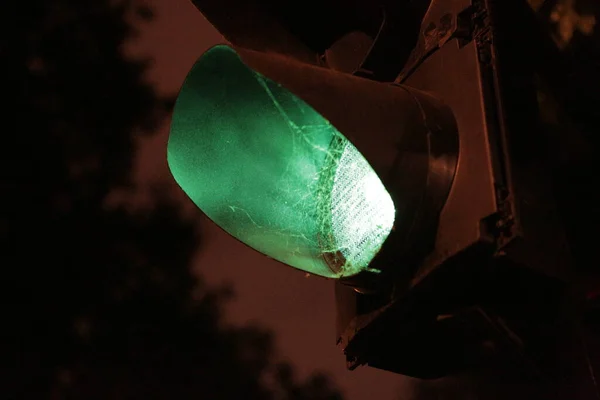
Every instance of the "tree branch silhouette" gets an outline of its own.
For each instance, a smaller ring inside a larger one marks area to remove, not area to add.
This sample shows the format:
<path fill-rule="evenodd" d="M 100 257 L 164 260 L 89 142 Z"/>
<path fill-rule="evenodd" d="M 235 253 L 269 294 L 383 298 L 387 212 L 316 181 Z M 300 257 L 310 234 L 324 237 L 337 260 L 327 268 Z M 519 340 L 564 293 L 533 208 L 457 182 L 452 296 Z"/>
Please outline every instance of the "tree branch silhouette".
<path fill-rule="evenodd" d="M 272 375 L 276 359 L 272 335 L 262 327 L 231 327 L 222 322 L 222 304 L 232 293 L 226 288 L 212 288 L 190 274 L 189 266 L 200 239 L 197 224 L 183 216 L 177 204 L 168 195 L 154 196 L 152 208 L 135 209 L 108 202 L 116 190 L 136 191 L 131 169 L 138 136 L 151 134 L 169 113 L 173 99 L 161 97 L 143 78 L 151 60 L 130 60 L 123 55 L 122 44 L 137 33 L 131 19 L 152 20 L 153 12 L 141 1 L 78 0 L 32 1 L 3 3 L 5 22 L 0 26 L 5 98 L 3 144 L 1 162 L 2 186 L 0 228 L 4 250 L 0 253 L 5 296 L 1 342 L 2 366 L 0 382 L 4 399 L 198 399 L 340 399 L 338 391 L 320 375 L 303 382 L 293 379 L 293 390 L 277 379 L 267 386 L 265 376 Z"/>

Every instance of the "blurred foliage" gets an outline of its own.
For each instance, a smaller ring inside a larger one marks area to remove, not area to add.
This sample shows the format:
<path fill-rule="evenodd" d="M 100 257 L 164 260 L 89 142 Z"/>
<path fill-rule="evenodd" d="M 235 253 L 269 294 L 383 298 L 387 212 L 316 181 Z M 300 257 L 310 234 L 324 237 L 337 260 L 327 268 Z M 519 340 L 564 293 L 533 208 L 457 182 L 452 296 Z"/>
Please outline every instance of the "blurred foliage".
<path fill-rule="evenodd" d="M 3 295 L 0 389 L 3 399 L 296 399 L 330 400 L 342 398 L 326 377 L 318 374 L 299 382 L 289 365 L 277 363 L 271 335 L 261 327 L 230 327 L 221 320 L 223 302 L 232 294 L 225 288 L 208 288 L 201 280 L 193 279 L 188 268 L 199 239 L 196 223 L 184 218 L 166 190 L 157 187 L 151 208 L 137 210 L 107 202 L 113 192 L 136 192 L 131 170 L 138 137 L 151 134 L 170 111 L 171 99 L 161 98 L 143 78 L 151 60 L 125 59 L 120 48 L 137 33 L 133 26 L 153 19 L 152 10 L 141 1 L 77 0 L 3 2 L 0 47 L 4 95 L 0 225 Z"/>
<path fill-rule="evenodd" d="M 557 191 L 557 197 L 578 271 L 583 272 L 583 286 L 596 285 L 597 279 L 589 279 L 593 275 L 600 278 L 595 262 L 596 235 L 590 234 L 592 227 L 600 223 L 600 199 L 594 184 L 600 171 L 596 155 L 600 142 L 597 124 L 600 119 L 600 37 L 600 3 L 596 0 L 529 0 L 542 29 L 552 40 L 555 46 L 554 57 L 539 60 L 546 74 L 538 76 L 539 99 L 542 122 L 546 131 L 555 140 L 557 164 L 555 184 Z"/>
<path fill-rule="evenodd" d="M 594 3 L 592 1 L 576 0 L 560 0 L 556 1 L 540 0 L 528 0 L 529 4 L 536 12 L 540 12 L 545 8 L 550 10 L 549 15 L 544 16 L 554 25 L 550 33 L 558 46 L 563 49 L 569 46 L 575 35 L 577 33 L 587 36 L 591 36 L 597 28 L 597 17 L 594 13 Z"/>

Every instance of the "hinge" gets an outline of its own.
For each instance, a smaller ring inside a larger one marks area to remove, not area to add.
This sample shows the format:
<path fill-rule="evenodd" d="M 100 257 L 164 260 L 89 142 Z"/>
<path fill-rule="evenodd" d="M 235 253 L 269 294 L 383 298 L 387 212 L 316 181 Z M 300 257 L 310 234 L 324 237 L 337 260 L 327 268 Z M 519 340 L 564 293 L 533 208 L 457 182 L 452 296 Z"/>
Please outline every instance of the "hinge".
<path fill-rule="evenodd" d="M 492 55 L 491 46 L 493 42 L 493 32 L 491 27 L 491 23 L 488 11 L 483 1 L 479 0 L 473 2 L 471 17 L 472 25 L 472 36 L 476 43 L 478 51 L 479 60 L 481 63 L 486 65 L 491 63 L 492 59 Z"/>

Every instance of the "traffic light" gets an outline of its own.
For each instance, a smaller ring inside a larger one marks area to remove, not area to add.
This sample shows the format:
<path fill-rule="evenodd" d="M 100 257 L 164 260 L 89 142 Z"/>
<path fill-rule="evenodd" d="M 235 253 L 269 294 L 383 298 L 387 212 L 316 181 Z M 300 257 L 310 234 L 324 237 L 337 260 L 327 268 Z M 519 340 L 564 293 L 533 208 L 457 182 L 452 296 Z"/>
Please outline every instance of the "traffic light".
<path fill-rule="evenodd" d="M 292 5 L 274 1 L 194 0 L 194 4 L 231 43 L 213 47 L 199 58 L 186 78 L 176 103 L 168 146 L 168 162 L 175 179 L 192 201 L 214 222 L 243 243 L 287 265 L 322 277 L 335 279 L 338 310 L 338 343 L 343 347 L 350 369 L 362 364 L 414 376 L 435 378 L 478 363 L 495 352 L 534 376 L 544 353 L 540 332 L 555 324 L 564 301 L 571 263 L 549 179 L 551 164 L 540 144 L 534 67 L 524 59 L 529 48 L 520 35 L 529 28 L 512 22 L 525 20 L 525 2 L 488 0 L 340 2 L 331 0 Z"/>
<path fill-rule="evenodd" d="M 374 267 L 374 259 L 385 241 L 401 235 L 406 236 L 413 223 L 419 200 L 414 198 L 428 195 L 426 185 L 434 167 L 437 181 L 433 181 L 440 204 L 447 193 L 453 176 L 458 148 L 456 126 L 450 111 L 429 95 L 413 89 L 380 83 L 314 66 L 308 66 L 283 58 L 221 45 L 213 48 L 202 56 L 188 75 L 175 106 L 169 148 L 169 164 L 176 180 L 192 200 L 217 224 L 243 242 L 271 257 L 307 272 L 330 278 L 348 278 L 363 272 L 379 273 L 383 267 Z"/>

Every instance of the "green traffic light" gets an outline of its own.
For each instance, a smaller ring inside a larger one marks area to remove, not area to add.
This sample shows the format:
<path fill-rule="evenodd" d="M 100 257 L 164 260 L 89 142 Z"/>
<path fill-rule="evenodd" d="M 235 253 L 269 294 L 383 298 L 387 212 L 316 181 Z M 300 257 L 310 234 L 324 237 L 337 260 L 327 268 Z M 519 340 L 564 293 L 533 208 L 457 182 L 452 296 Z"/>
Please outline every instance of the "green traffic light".
<path fill-rule="evenodd" d="M 313 274 L 333 278 L 351 276 L 368 267 L 392 229 L 396 212 L 393 201 L 377 175 L 363 156 L 338 130 L 308 104 L 280 85 L 249 68 L 231 47 L 220 45 L 209 50 L 198 60 L 187 77 L 176 102 L 168 146 L 168 162 L 174 178 L 184 191 L 207 216 L 227 232 L 253 248 L 281 262 Z"/>

